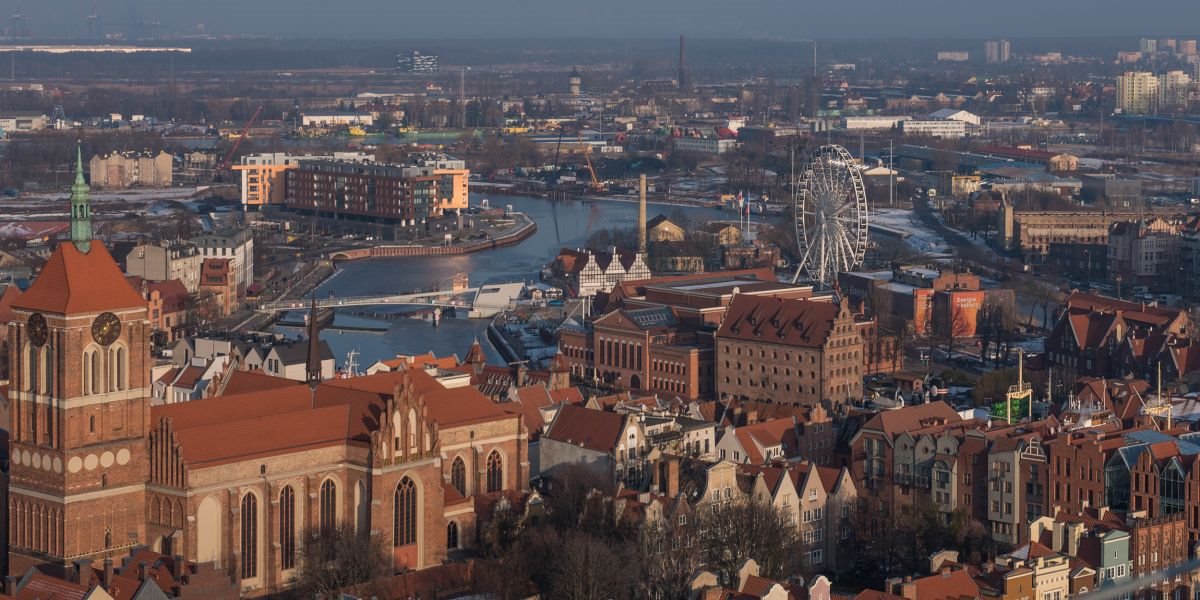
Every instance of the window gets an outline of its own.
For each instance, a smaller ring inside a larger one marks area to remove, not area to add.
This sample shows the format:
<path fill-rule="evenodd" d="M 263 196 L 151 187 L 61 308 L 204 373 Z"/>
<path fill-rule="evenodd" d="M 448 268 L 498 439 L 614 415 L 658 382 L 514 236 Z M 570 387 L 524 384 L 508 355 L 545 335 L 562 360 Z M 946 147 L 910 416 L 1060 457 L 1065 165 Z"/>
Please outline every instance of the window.
<path fill-rule="evenodd" d="M 291 486 L 285 486 L 280 495 L 279 520 L 279 539 L 281 559 L 281 569 L 287 570 L 295 567 L 295 495 Z"/>
<path fill-rule="evenodd" d="M 319 519 L 319 524 L 322 532 L 329 532 L 336 526 L 337 520 L 337 485 L 331 478 L 322 483 L 320 490 Z"/>
<path fill-rule="evenodd" d="M 416 485 L 410 477 L 404 477 L 397 486 L 394 499 L 394 526 L 393 537 L 395 546 L 402 546 L 416 543 L 417 535 L 417 494 Z"/>
<path fill-rule="evenodd" d="M 453 521 L 450 521 L 447 526 L 447 549 L 457 549 L 459 545 L 459 532 L 457 523 Z"/>
<path fill-rule="evenodd" d="M 253 493 L 244 495 L 241 505 L 241 579 L 251 579 L 257 577 L 258 529 L 257 498 Z"/>
<path fill-rule="evenodd" d="M 465 463 L 461 457 L 456 457 L 451 468 L 451 482 L 453 487 L 458 491 L 460 495 L 466 496 L 466 482 Z"/>
<path fill-rule="evenodd" d="M 93 416 L 95 415 L 89 416 L 89 433 L 95 433 L 95 416 Z"/>
<path fill-rule="evenodd" d="M 503 462 L 499 452 L 494 450 L 487 458 L 486 469 L 486 488 L 489 493 L 502 491 L 503 487 Z"/>

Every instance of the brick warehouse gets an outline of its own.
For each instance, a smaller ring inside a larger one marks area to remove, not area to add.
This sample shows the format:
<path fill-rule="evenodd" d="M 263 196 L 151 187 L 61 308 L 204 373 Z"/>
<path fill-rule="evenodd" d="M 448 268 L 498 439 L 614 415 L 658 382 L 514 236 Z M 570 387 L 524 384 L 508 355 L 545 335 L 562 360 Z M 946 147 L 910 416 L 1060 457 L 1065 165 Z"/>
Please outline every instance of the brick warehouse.
<path fill-rule="evenodd" d="M 155 407 L 150 406 L 149 326 L 145 302 L 133 291 L 102 244 L 91 239 L 89 192 L 80 172 L 72 191 L 72 241 L 60 244 L 33 285 L 13 302 L 13 318 L 8 324 L 11 381 L 9 390 L 13 450 L 10 514 L 11 573 L 21 573 L 36 563 L 67 569 L 74 561 L 119 556 L 138 544 L 214 565 L 239 583 L 244 595 L 265 595 L 283 587 L 298 564 L 303 537 L 340 521 L 376 538 L 390 551 L 395 569 L 440 565 L 450 550 L 475 543 L 475 499 L 523 489 L 528 477 L 527 435 L 519 414 L 504 412 L 472 388 L 447 389 L 420 368 L 308 385 L 256 374 L 237 374 L 220 397 Z"/>

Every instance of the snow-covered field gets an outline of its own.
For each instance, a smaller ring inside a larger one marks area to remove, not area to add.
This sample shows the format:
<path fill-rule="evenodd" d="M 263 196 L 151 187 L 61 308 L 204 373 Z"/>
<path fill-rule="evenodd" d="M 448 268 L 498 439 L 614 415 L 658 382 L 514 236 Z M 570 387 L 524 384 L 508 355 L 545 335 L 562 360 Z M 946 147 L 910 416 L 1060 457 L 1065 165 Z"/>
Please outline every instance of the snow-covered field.
<path fill-rule="evenodd" d="M 914 213 L 908 210 L 894 209 L 877 209 L 870 214 L 870 222 L 886 227 L 902 231 L 910 235 L 904 241 L 917 252 L 926 255 L 948 255 L 950 251 L 949 246 L 942 237 L 921 223 Z"/>
<path fill-rule="evenodd" d="M 134 213 L 164 216 L 175 212 L 163 206 L 164 202 L 183 202 L 198 195 L 202 195 L 209 187 L 202 186 L 155 189 L 117 190 L 107 192 L 91 192 L 90 197 L 93 204 L 93 211 L 95 215 Z M 69 193 L 62 191 L 27 193 L 17 198 L 0 198 L 0 214 L 7 220 L 35 221 L 61 219 L 67 215 Z"/>

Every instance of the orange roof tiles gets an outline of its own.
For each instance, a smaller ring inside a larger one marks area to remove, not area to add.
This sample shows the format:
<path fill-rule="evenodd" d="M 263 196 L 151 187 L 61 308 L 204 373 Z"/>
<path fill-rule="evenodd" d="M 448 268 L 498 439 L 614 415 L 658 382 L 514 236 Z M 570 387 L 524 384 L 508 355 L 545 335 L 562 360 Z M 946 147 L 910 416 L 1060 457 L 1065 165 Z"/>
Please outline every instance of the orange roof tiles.
<path fill-rule="evenodd" d="M 15 285 L 11 284 L 4 287 L 2 292 L 0 292 L 0 324 L 7 323 L 13 320 L 12 304 L 21 293 L 20 289 Z"/>
<path fill-rule="evenodd" d="M 612 453 L 617 445 L 624 420 L 623 416 L 613 412 L 594 410 L 573 405 L 564 405 L 560 410 L 543 437 L 575 445 L 599 452 Z"/>
<path fill-rule="evenodd" d="M 87 594 L 90 589 L 38 572 L 33 572 L 24 586 L 14 597 L 18 600 L 82 600 Z"/>
<path fill-rule="evenodd" d="M 916 591 L 915 598 L 922 600 L 958 600 L 964 598 L 980 598 L 980 592 L 978 584 L 966 570 L 955 570 L 913 580 Z"/>
<path fill-rule="evenodd" d="M 733 299 L 716 335 L 721 338 L 812 348 L 822 347 L 832 331 L 840 309 L 834 303 L 760 296 L 740 295 Z"/>
<path fill-rule="evenodd" d="M 377 425 L 385 398 L 392 396 L 397 384 L 407 385 L 426 402 L 429 418 L 443 428 L 494 420 L 519 418 L 502 410 L 472 388 L 447 389 L 419 368 L 400 372 L 384 372 L 369 376 L 325 381 L 317 387 L 314 395 L 306 385 L 295 385 L 152 407 L 152 419 L 170 418 L 187 464 L 217 465 L 257 457 L 335 445 L 368 443 L 370 433 Z"/>
<path fill-rule="evenodd" d="M 296 386 L 303 383 L 297 381 L 270 375 L 260 372 L 235 370 L 230 375 L 221 395 L 232 395 L 255 392 L 259 392 Z"/>
<path fill-rule="evenodd" d="M 131 287 L 111 255 L 100 241 L 92 241 L 90 253 L 80 252 L 73 243 L 65 242 L 58 245 L 51 257 L 31 286 L 12 303 L 15 308 L 62 314 L 74 314 L 131 308 L 146 307 L 145 300 Z"/>
<path fill-rule="evenodd" d="M 768 448 L 782 445 L 786 455 L 794 454 L 797 444 L 792 418 L 781 418 L 736 428 L 732 431 L 752 463 L 761 463 L 766 460 L 758 448 Z"/>
<path fill-rule="evenodd" d="M 935 421 L 958 422 L 962 420 L 958 413 L 950 406 L 943 402 L 938 401 L 925 404 L 908 406 L 895 410 L 888 410 L 882 411 L 869 420 L 862 428 L 867 429 L 880 430 L 890 436 L 907 431 L 912 431 L 920 429 Z"/>

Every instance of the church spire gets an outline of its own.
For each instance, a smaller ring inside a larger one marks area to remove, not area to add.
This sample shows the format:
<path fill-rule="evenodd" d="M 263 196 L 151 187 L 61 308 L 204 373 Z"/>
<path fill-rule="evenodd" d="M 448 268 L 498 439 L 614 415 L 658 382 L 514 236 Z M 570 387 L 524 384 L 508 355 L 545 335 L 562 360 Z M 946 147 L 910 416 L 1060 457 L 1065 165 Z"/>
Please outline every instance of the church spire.
<path fill-rule="evenodd" d="M 320 330 L 319 315 L 316 297 L 314 292 L 312 299 L 308 325 L 308 344 L 306 360 L 306 379 L 311 389 L 315 392 L 316 386 L 320 383 L 322 376 L 319 336 Z"/>
<path fill-rule="evenodd" d="M 90 200 L 90 189 L 84 178 L 81 148 L 81 142 L 77 146 L 77 159 L 75 180 L 71 187 L 70 205 L 71 211 L 70 225 L 71 241 L 79 251 L 85 253 L 89 252 L 92 239 L 92 230 Z"/>

